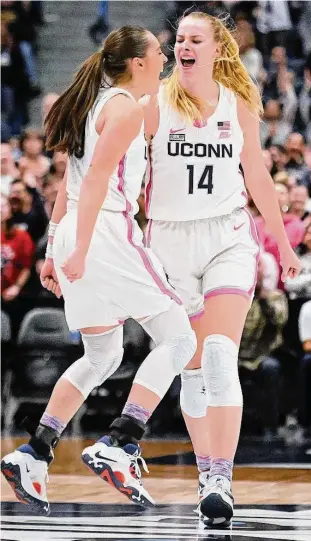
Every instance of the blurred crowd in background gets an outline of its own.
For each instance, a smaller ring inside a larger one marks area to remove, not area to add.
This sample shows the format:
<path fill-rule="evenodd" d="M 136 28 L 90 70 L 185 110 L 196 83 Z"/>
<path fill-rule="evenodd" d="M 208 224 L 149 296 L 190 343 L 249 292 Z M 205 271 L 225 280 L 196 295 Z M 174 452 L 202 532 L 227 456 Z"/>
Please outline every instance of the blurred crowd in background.
<path fill-rule="evenodd" d="M 264 1 L 219 1 L 195 2 L 199 10 L 218 16 L 229 12 L 236 27 L 241 57 L 250 74 L 259 83 L 264 103 L 264 117 L 261 126 L 261 138 L 265 163 L 272 176 L 288 238 L 301 259 L 302 269 L 300 276 L 283 283 L 277 245 L 250 197 L 248 205 L 256 223 L 262 251 L 255 295 L 245 326 L 240 351 L 240 373 L 245 403 L 243 433 L 259 435 L 265 441 L 285 440 L 300 443 L 311 437 L 311 122 L 311 1 Z M 37 38 L 41 26 L 47 24 L 44 15 L 44 1 L 3 1 L 1 7 L 1 276 L 2 311 L 8 315 L 11 329 L 11 344 L 16 345 L 21 324 L 26 314 L 35 307 L 54 307 L 62 309 L 63 303 L 41 287 L 39 275 L 44 259 L 47 239 L 47 228 L 59 186 L 65 171 L 67 156 L 58 152 L 50 153 L 45 150 L 44 119 L 58 96 L 51 87 L 48 94 L 42 93 L 36 59 L 40 52 Z M 122 400 L 122 389 L 126 391 L 137 367 L 153 344 L 135 322 L 127 322 L 125 329 L 125 362 L 121 368 L 111 400 Z M 151 434 L 185 433 L 178 402 L 179 381 L 176 381 L 151 422 Z M 173 60 L 173 46 L 177 18 L 194 2 L 171 2 L 172 10 L 163 20 L 163 28 L 158 37 L 171 64 Z M 89 29 L 89 37 L 97 46 L 114 25 L 109 19 L 109 2 L 98 2 L 98 16 Z M 32 127 L 29 112 L 29 102 L 40 95 L 42 99 L 42 126 Z M 96 418 L 95 395 L 102 400 L 110 396 L 105 385 L 89 399 L 91 404 L 85 415 Z M 143 230 L 147 222 L 144 212 L 144 193 L 142 188 L 137 219 Z M 18 370 L 18 363 L 13 360 L 3 366 L 10 372 L 10 382 L 14 381 L 14 371 Z M 169 420 L 166 411 L 169 403 L 172 413 Z M 115 403 L 107 407 L 114 416 Z"/>

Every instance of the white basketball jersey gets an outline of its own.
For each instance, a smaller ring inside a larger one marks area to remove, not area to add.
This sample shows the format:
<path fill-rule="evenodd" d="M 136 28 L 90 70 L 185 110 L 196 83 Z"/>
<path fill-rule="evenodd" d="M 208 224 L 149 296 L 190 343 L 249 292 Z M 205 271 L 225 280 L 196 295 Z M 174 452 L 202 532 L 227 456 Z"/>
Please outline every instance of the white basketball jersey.
<path fill-rule="evenodd" d="M 107 195 L 102 206 L 103 209 L 113 211 L 124 211 L 135 214 L 138 212 L 137 200 L 140 194 L 141 186 L 146 167 L 146 146 L 144 134 L 144 127 L 142 122 L 142 127 L 140 132 L 127 151 L 111 176 L 109 182 Z M 96 130 L 96 122 L 100 112 L 109 99 L 118 94 L 124 94 L 134 99 L 132 95 L 124 89 L 111 87 L 100 90 L 95 103 L 88 115 L 85 128 L 85 142 L 84 155 L 81 159 L 71 156 L 69 160 L 67 186 L 68 208 L 75 208 L 77 205 L 81 184 L 88 171 L 94 151 L 95 146 L 99 136 Z M 102 181 L 99 177 L 98 182 Z"/>
<path fill-rule="evenodd" d="M 202 127 L 185 122 L 180 115 L 171 109 L 165 100 L 164 87 L 161 88 L 158 98 L 160 118 L 158 131 L 151 142 L 146 187 L 146 211 L 148 218 L 166 221 L 188 221 L 231 214 L 235 209 L 244 207 L 246 203 L 246 196 L 244 182 L 240 167 L 240 154 L 243 143 L 243 134 L 238 121 L 236 96 L 229 90 L 220 85 L 219 101 L 214 113 Z"/>

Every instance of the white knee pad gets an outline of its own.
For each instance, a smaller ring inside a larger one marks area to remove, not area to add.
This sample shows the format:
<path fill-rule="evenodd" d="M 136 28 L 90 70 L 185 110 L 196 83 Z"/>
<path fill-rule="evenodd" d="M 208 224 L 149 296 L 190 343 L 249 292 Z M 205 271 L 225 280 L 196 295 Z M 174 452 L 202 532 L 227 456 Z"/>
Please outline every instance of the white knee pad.
<path fill-rule="evenodd" d="M 120 365 L 123 357 L 123 327 L 117 328 L 102 334 L 89 335 L 85 334 L 81 336 L 84 346 L 84 356 L 71 365 L 62 376 L 71 382 L 81 393 L 86 398 L 93 389 L 99 386 L 111 376 L 117 369 Z"/>
<path fill-rule="evenodd" d="M 162 399 L 167 391 L 176 375 L 180 374 L 183 369 L 190 361 L 195 353 L 197 345 L 195 334 L 191 328 L 188 317 L 183 307 L 174 303 L 168 312 L 159 314 L 146 322 L 140 322 L 146 331 L 152 338 L 156 344 L 156 348 L 150 353 L 140 367 L 133 381 L 147 388 L 156 394 Z"/>
<path fill-rule="evenodd" d="M 181 374 L 181 381 L 180 404 L 181 408 L 189 417 L 196 418 L 206 417 L 207 399 L 203 376 L 202 369 L 194 369 L 192 370 L 183 370 Z"/>
<path fill-rule="evenodd" d="M 218 334 L 214 334 L 206 338 L 204 342 L 202 360 L 202 370 L 206 388 L 208 405 L 216 407 L 223 406 L 243 406 L 243 399 L 238 372 L 238 347 L 231 339 L 224 335 Z"/>

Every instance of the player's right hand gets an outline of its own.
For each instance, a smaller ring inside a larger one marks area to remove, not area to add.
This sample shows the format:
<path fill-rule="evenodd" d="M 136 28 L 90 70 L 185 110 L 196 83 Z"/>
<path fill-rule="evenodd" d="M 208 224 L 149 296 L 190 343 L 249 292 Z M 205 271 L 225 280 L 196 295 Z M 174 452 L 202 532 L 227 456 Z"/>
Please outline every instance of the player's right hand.
<path fill-rule="evenodd" d="M 59 299 L 62 295 L 61 290 L 59 285 L 57 276 L 55 271 L 53 259 L 47 258 L 43 264 L 40 274 L 40 279 L 42 286 L 46 289 L 50 291 L 58 297 Z"/>
<path fill-rule="evenodd" d="M 75 249 L 64 264 L 60 267 L 70 283 L 73 282 L 83 277 L 85 270 L 85 254 L 77 249 Z"/>

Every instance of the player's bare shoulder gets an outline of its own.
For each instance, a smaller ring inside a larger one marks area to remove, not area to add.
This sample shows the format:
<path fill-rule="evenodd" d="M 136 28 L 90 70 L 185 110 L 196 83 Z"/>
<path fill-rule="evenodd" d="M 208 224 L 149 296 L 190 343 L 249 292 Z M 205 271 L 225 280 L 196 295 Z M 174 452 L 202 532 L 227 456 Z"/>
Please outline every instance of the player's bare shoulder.
<path fill-rule="evenodd" d="M 103 107 L 96 122 L 96 129 L 99 134 L 107 124 L 121 125 L 124 126 L 130 123 L 134 126 L 140 127 L 143 121 L 144 115 L 142 105 L 127 95 L 119 93 L 112 97 Z"/>

